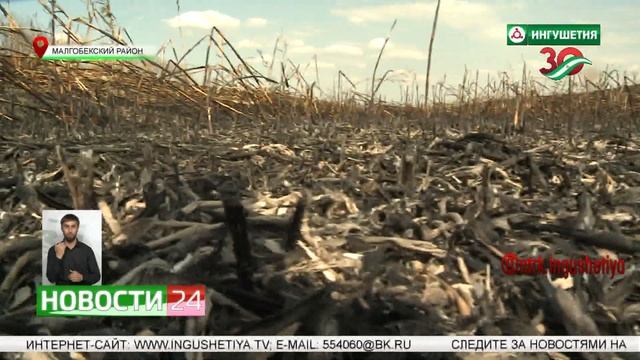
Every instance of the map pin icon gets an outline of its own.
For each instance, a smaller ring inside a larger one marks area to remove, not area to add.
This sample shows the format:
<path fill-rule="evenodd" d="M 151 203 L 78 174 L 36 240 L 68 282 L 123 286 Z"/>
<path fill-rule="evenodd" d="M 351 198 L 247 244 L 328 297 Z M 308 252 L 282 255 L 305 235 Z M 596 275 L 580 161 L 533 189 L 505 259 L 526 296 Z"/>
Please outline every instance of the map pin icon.
<path fill-rule="evenodd" d="M 39 36 L 34 38 L 33 43 L 34 50 L 38 57 L 42 58 L 46 51 L 48 47 L 48 39 L 43 36 Z"/>

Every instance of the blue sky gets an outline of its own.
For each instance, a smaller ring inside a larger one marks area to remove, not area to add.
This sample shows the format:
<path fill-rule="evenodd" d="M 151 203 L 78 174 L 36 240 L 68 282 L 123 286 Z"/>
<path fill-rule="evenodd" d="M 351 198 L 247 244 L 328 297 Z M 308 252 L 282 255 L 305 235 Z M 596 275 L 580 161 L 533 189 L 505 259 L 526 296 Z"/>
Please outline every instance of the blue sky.
<path fill-rule="evenodd" d="M 243 56 L 267 74 L 266 70 L 259 64 L 258 49 L 269 59 L 277 37 L 281 35 L 287 44 L 287 57 L 304 68 L 317 55 L 321 87 L 330 94 L 339 69 L 358 82 L 358 90 L 366 92 L 379 48 L 394 19 L 398 21 L 384 55 L 378 75 L 392 69 L 391 82 L 384 85 L 380 92 L 389 100 L 397 100 L 400 86 L 410 85 L 414 77 L 423 92 L 428 42 L 436 0 L 411 1 L 351 0 L 316 1 L 292 0 L 180 0 L 179 12 L 175 0 L 111 0 L 111 6 L 120 26 L 126 28 L 137 45 L 157 47 L 171 39 L 179 53 L 189 48 L 215 24 L 221 29 Z M 481 80 L 504 71 L 514 77 L 519 77 L 525 60 L 532 76 L 546 80 L 536 69 L 544 66 L 544 56 L 538 53 L 541 47 L 509 47 L 505 45 L 506 23 L 597 23 L 602 25 L 602 45 L 598 47 L 582 47 L 583 54 L 594 63 L 581 71 L 584 76 L 595 77 L 598 71 L 608 67 L 626 71 L 632 76 L 640 72 L 640 2 L 634 1 L 568 1 L 535 0 L 529 1 L 506 1 L 442 0 L 432 65 L 432 83 L 443 79 L 446 73 L 447 84 L 456 84 L 461 82 L 465 67 L 474 74 L 479 69 Z M 18 19 L 25 21 L 34 20 L 37 25 L 48 27 L 48 19 L 36 0 L 0 0 Z M 70 16 L 85 16 L 85 0 L 57 0 Z M 192 53 L 186 60 L 193 65 L 204 64 L 205 44 Z M 309 66 L 304 74 L 309 82 L 315 81 L 315 67 Z"/>

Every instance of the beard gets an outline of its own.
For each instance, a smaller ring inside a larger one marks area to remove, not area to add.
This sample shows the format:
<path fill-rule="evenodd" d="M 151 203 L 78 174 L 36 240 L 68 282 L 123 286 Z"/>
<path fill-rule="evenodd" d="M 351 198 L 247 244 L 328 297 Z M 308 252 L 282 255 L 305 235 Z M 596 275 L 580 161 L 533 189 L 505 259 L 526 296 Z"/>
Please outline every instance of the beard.
<path fill-rule="evenodd" d="M 74 235 L 71 237 L 67 237 L 67 235 L 64 235 L 64 241 L 69 243 L 75 241 L 76 237 L 76 235 Z"/>

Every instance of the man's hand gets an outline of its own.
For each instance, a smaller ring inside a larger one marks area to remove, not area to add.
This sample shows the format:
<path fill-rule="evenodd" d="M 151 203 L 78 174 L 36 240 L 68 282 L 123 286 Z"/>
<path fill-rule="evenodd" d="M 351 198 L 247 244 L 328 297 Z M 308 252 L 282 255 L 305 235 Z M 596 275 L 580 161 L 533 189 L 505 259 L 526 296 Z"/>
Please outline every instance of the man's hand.
<path fill-rule="evenodd" d="M 56 256 L 58 259 L 62 259 L 63 256 L 65 251 L 66 245 L 63 240 L 60 242 L 56 243 L 54 248 Z"/>
<path fill-rule="evenodd" d="M 68 276 L 68 279 L 73 282 L 81 282 L 83 279 L 83 275 L 80 273 L 76 271 L 72 270 L 70 270 L 70 272 Z"/>

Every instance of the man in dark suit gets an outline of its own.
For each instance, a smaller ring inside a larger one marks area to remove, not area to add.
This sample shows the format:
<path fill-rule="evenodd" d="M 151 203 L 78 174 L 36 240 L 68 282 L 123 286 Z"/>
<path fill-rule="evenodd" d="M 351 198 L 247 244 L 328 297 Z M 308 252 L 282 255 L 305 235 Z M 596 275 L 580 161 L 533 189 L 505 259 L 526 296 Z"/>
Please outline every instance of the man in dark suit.
<path fill-rule="evenodd" d="M 72 214 L 67 214 L 61 220 L 61 227 L 64 239 L 53 246 L 49 249 L 47 259 L 47 269 L 46 276 L 52 284 L 61 285 L 90 285 L 94 284 L 100 280 L 101 276 L 93 250 L 87 244 L 80 242 L 77 238 L 80 223 L 78 217 Z"/>

